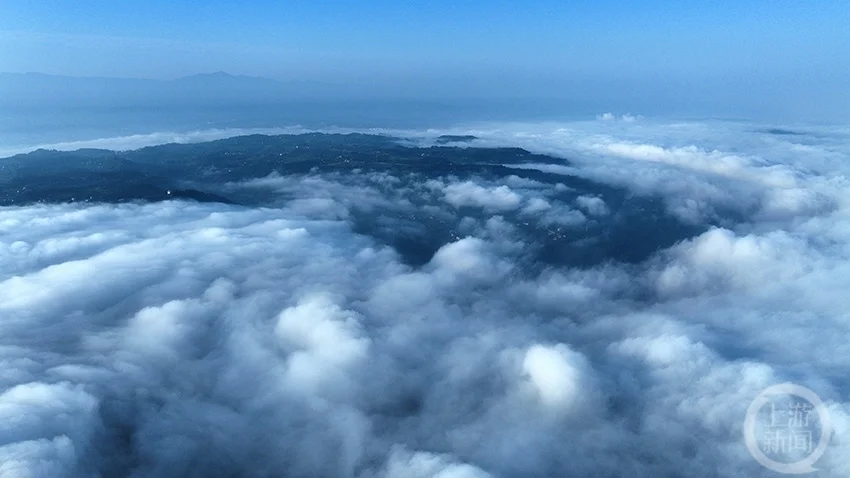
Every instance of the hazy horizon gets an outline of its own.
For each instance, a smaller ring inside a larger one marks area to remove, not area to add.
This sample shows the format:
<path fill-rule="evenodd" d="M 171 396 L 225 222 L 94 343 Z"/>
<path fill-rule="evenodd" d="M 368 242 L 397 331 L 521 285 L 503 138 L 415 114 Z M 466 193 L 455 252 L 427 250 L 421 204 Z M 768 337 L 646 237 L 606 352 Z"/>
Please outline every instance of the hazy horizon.
<path fill-rule="evenodd" d="M 309 7 L 295 2 L 255 1 L 250 9 L 219 1 L 196 5 L 161 1 L 120 3 L 96 2 L 82 4 L 60 1 L 37 3 L 14 0 L 0 4 L 0 70 L 12 73 L 32 72 L 80 77 L 171 79 L 217 71 L 289 82 L 313 82 L 345 85 L 360 97 L 518 99 L 529 98 L 598 103 L 603 111 L 627 111 L 633 114 L 698 114 L 785 119 L 803 118 L 846 122 L 850 108 L 850 29 L 850 10 L 843 1 L 681 2 L 677 3 L 606 1 L 592 5 L 544 0 L 513 5 L 505 2 L 431 2 L 419 5 L 382 1 L 356 6 L 339 1 Z"/>

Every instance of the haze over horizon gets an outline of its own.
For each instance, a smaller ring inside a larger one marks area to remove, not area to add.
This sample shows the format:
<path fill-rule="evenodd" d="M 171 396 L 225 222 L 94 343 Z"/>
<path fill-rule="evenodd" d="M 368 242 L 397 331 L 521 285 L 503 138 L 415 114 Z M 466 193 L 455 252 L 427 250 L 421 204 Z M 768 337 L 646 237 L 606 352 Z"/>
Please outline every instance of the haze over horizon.
<path fill-rule="evenodd" d="M 850 9 L 843 1 L 661 2 L 608 0 L 590 5 L 542 0 L 517 4 L 484 1 L 454 2 L 442 0 L 421 5 L 382 1 L 356 6 L 339 0 L 311 7 L 295 2 L 259 1 L 246 8 L 228 2 L 176 3 L 159 0 L 148 2 L 31 2 L 12 0 L 0 4 L 0 71 L 16 73 L 31 72 L 86 77 L 173 79 L 216 70 L 283 81 L 311 81 L 346 85 L 363 95 L 415 98 L 534 98 L 591 102 L 618 111 L 637 109 L 636 114 L 696 114 L 846 120 L 850 104 L 850 62 L 845 61 L 850 51 Z"/>

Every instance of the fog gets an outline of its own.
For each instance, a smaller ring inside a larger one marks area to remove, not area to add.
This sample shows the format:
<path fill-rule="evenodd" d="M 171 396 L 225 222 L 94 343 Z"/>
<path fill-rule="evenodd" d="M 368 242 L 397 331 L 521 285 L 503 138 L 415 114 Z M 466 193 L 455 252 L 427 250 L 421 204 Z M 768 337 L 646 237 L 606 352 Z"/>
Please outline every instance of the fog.
<path fill-rule="evenodd" d="M 798 78 L 773 77 L 739 83 L 735 80 L 694 82 L 692 78 L 666 77 L 603 77 L 578 75 L 547 79 L 500 75 L 498 82 L 475 76 L 459 78 L 431 76 L 349 82 L 339 78 L 322 77 L 318 80 L 282 80 L 217 72 L 167 79 L 60 76 L 32 73 L 0 73 L 0 146 L 19 147 L 109 137 L 168 132 L 186 134 L 213 129 L 302 127 L 310 129 L 345 128 L 443 128 L 486 121 L 573 121 L 590 118 L 607 111 L 659 119 L 731 118 L 762 123 L 777 122 L 785 124 L 829 124 L 846 120 L 846 111 L 850 111 L 850 99 L 839 76 L 828 83 L 814 83 Z"/>
<path fill-rule="evenodd" d="M 4 205 L 0 209 L 0 384 L 0 476 L 31 477 L 309 476 L 313 477 L 776 476 L 749 456 L 742 433 L 745 411 L 761 389 L 789 380 L 814 389 L 826 404 L 834 426 L 833 442 L 817 464 L 820 476 L 848 476 L 848 290 L 850 274 L 847 128 L 715 121 L 659 121 L 616 113 L 583 122 L 481 124 L 471 127 L 387 130 L 380 136 L 253 136 L 200 144 L 211 136 L 185 137 L 185 144 L 138 149 L 177 135 L 101 138 L 93 145 L 126 152 L 42 152 L 4 159 Z M 115 184 L 146 185 L 108 189 L 112 173 L 139 179 Z M 200 200 L 168 198 L 179 188 L 196 191 Z"/>

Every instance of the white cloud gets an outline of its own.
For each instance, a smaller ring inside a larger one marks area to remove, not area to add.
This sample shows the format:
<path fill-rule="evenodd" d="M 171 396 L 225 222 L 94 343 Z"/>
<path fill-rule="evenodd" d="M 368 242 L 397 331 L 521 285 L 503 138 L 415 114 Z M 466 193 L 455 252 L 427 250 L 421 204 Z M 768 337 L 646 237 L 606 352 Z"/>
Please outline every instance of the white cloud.
<path fill-rule="evenodd" d="M 411 453 L 401 449 L 395 449 L 391 456 L 383 476 L 387 478 L 403 477 L 408 478 L 489 478 L 491 475 L 470 465 L 453 463 L 451 457 L 442 456 L 424 452 Z"/>
<path fill-rule="evenodd" d="M 503 185 L 489 188 L 481 186 L 471 181 L 467 181 L 460 183 L 453 183 L 446 185 L 443 189 L 445 201 L 456 207 L 462 207 L 466 206 L 479 207 L 489 211 L 498 211 L 513 210 L 519 207 L 522 199 L 520 195 L 513 191 L 510 187 Z"/>
<path fill-rule="evenodd" d="M 610 211 L 602 198 L 587 196 L 580 196 L 576 198 L 576 203 L 589 214 L 595 216 L 603 216 L 608 215 Z"/>
<path fill-rule="evenodd" d="M 545 406 L 561 409 L 566 409 L 574 407 L 588 395 L 589 391 L 587 387 L 584 369 L 587 367 L 584 357 L 560 343 L 558 346 L 550 347 L 535 345 L 528 349 L 523 360 L 523 370 L 528 376 L 537 393 Z"/>
<path fill-rule="evenodd" d="M 640 116 L 636 116 L 629 114 L 624 114 L 619 117 L 613 113 L 607 112 L 596 116 L 597 120 L 609 122 L 618 121 L 629 122 L 633 122 L 641 118 Z"/>
<path fill-rule="evenodd" d="M 845 476 L 850 464 L 841 447 L 850 434 L 845 370 L 849 367 L 850 193 L 847 142 L 828 138 L 800 150 L 785 142 L 761 143 L 735 125 L 716 126 L 717 138 L 694 126 L 657 125 L 643 120 L 633 124 L 575 125 L 548 130 L 475 131 L 483 143 L 500 141 L 567 158 L 529 167 L 601 180 L 638 193 L 662 195 L 669 209 L 697 224 L 731 209 L 738 216 L 673 245 L 639 264 L 606 263 L 580 268 L 528 263 L 533 243 L 519 233 L 519 221 L 593 217 L 611 235 L 621 218 L 609 192 L 577 192 L 518 177 L 500 183 L 472 178 L 321 175 L 273 176 L 227 187 L 264 189 L 280 196 L 269 208 L 176 202 L 114 205 L 41 205 L 0 208 L 0 476 L 300 476 L 484 478 L 490 476 L 663 476 L 687 472 L 694 476 L 773 476 L 746 453 L 740 428 L 749 402 L 766 386 L 790 379 L 815 389 L 829 406 L 837 436 L 820 463 L 823 476 Z M 403 216 L 418 213 L 423 202 L 426 214 L 462 225 L 464 234 L 443 242 L 425 266 L 406 266 L 397 252 L 352 229 L 354 213 L 391 211 Z M 479 217 L 453 218 L 451 205 L 482 209 Z M 559 238 L 551 248 L 585 253 L 582 245 Z M 624 243 L 643 240 L 643 229 L 625 235 Z"/>

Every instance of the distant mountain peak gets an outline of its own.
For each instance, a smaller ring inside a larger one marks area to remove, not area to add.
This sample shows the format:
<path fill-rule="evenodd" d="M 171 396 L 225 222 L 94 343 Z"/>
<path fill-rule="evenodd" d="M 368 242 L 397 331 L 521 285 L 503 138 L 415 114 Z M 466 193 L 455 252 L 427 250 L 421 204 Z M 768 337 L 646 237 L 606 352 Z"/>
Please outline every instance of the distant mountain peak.
<path fill-rule="evenodd" d="M 179 78 L 174 81 L 190 81 L 194 80 L 219 81 L 229 81 L 240 80 L 270 82 L 276 82 L 276 80 L 257 76 L 235 75 L 222 71 L 216 71 L 209 73 L 199 73 Z"/>
<path fill-rule="evenodd" d="M 209 73 L 199 73 L 187 76 L 186 78 L 198 77 L 209 78 L 232 78 L 237 76 L 223 71 L 216 71 Z"/>

